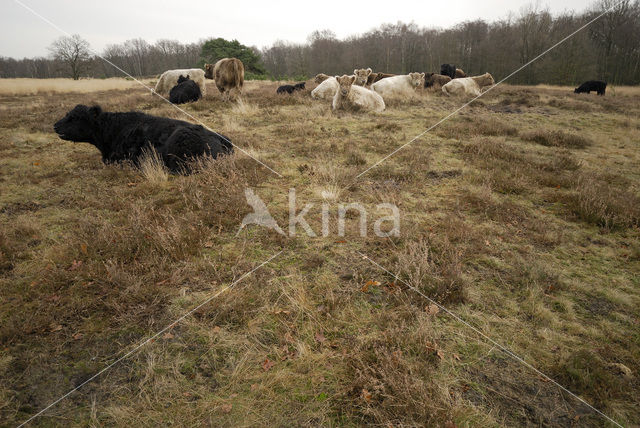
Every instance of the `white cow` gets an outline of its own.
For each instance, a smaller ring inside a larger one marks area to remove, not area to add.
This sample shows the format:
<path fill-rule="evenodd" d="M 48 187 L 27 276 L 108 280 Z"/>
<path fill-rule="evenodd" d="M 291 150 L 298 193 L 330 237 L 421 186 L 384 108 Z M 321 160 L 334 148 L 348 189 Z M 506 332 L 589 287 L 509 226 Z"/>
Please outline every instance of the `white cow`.
<path fill-rule="evenodd" d="M 332 100 L 335 94 L 338 89 L 339 85 L 335 77 L 330 77 L 320 83 L 317 87 L 312 90 L 311 95 L 313 99 L 319 99 Z"/>
<path fill-rule="evenodd" d="M 401 95 L 401 96 L 413 94 L 417 88 L 424 88 L 425 73 L 410 73 L 406 75 L 398 75 L 385 78 L 376 82 L 372 85 L 372 89 L 384 97 L 396 95 Z"/>
<path fill-rule="evenodd" d="M 178 69 L 165 71 L 160 77 L 155 87 L 155 92 L 161 95 L 167 95 L 172 88 L 177 84 L 178 78 L 182 75 L 185 77 L 189 76 L 189 78 L 195 82 L 200 88 L 202 95 L 204 96 L 206 92 L 205 79 L 205 75 L 204 70 L 197 68 L 191 69 Z"/>
<path fill-rule="evenodd" d="M 479 96 L 481 93 L 483 87 L 495 84 L 493 77 L 488 73 L 478 76 L 454 79 L 442 86 L 443 93 L 447 95 L 456 95 Z"/>
<path fill-rule="evenodd" d="M 385 105 L 383 98 L 377 93 L 363 87 L 355 85 L 356 76 L 344 75 L 340 77 L 335 77 L 339 87 L 334 96 L 332 105 L 333 110 L 344 109 L 359 109 L 380 112 L 384 111 Z"/>

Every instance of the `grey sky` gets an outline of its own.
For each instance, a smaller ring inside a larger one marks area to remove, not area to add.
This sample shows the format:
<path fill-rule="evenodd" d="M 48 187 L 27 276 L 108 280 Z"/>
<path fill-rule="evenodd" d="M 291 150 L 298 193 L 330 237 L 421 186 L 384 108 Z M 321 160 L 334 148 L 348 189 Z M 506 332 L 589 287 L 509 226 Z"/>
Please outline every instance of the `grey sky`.
<path fill-rule="evenodd" d="M 69 33 L 77 33 L 90 42 L 93 49 L 100 52 L 106 45 L 140 37 L 150 42 L 163 38 L 176 39 L 184 43 L 212 37 L 234 38 L 247 45 L 265 47 L 277 40 L 304 42 L 312 30 L 331 29 L 341 38 L 365 32 L 383 23 L 410 22 L 429 27 L 446 27 L 468 20 L 483 19 L 491 21 L 506 17 L 510 12 L 517 13 L 524 7 L 536 3 L 529 0 L 471 0 L 441 1 L 428 0 L 410 1 L 400 0 L 379 2 L 381 7 L 373 7 L 374 1 L 323 0 L 312 2 L 263 0 L 259 1 L 240 0 L 236 1 L 193 0 L 189 1 L 133 0 L 19 0 Z M 0 55 L 18 58 L 48 55 L 47 46 L 62 34 L 11 0 L 0 0 L 2 5 L 0 21 Z M 539 8 L 547 8 L 555 14 L 565 11 L 582 11 L 594 4 L 593 0 L 560 0 L 549 2 L 543 1 L 537 3 Z"/>

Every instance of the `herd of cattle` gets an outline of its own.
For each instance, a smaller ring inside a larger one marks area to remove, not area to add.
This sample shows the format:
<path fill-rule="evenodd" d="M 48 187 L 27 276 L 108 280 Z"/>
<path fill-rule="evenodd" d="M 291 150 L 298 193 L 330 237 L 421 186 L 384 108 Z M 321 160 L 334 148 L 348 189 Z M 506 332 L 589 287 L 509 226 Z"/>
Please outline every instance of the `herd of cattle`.
<path fill-rule="evenodd" d="M 215 157 L 233 152 L 233 145 L 228 137 L 198 125 L 178 120 L 154 116 L 138 112 L 105 112 L 98 106 L 78 105 L 54 125 L 54 129 L 61 139 L 77 142 L 88 142 L 100 150 L 104 164 L 126 161 L 139 165 L 143 156 L 152 147 L 170 171 L 176 173 L 189 173 L 189 160 L 202 156 Z M 410 94 L 421 88 L 430 88 L 448 95 L 479 96 L 484 88 L 495 84 L 493 77 L 488 73 L 477 76 L 468 76 L 460 69 L 451 64 L 443 64 L 439 73 L 412 73 L 401 75 L 373 72 L 370 68 L 354 70 L 353 75 L 331 76 L 319 74 L 314 78 L 317 85 L 311 92 L 312 98 L 330 100 L 334 110 L 350 108 L 380 112 L 385 109 L 385 98 Z M 169 102 L 176 104 L 196 101 L 206 94 L 205 79 L 213 79 L 224 100 L 229 100 L 234 89 L 241 96 L 244 80 L 244 67 L 241 61 L 235 58 L 225 58 L 214 64 L 206 64 L 204 69 L 168 70 L 161 75 L 153 91 L 160 95 L 169 95 Z M 600 95 L 604 95 L 607 83 L 600 81 L 588 81 L 576 88 L 575 93 L 595 91 Z M 282 85 L 276 91 L 280 94 L 289 94 L 305 89 L 305 81 L 294 85 Z"/>

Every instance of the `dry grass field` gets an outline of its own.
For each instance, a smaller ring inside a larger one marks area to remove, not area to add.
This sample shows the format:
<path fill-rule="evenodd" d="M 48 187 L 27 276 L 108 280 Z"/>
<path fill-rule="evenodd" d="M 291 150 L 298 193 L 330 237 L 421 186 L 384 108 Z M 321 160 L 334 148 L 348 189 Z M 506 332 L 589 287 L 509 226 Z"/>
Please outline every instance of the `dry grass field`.
<path fill-rule="evenodd" d="M 357 180 L 361 172 L 459 106 L 462 101 L 427 92 L 408 100 L 391 100 L 384 113 L 332 112 L 328 102 L 311 100 L 308 90 L 292 96 L 276 96 L 277 82 L 247 82 L 242 103 L 223 103 L 212 84 L 205 99 L 183 108 L 283 175 L 278 177 L 241 152 L 218 161 L 203 162 L 197 175 L 169 176 L 151 167 L 141 172 L 128 166 L 104 166 L 95 147 L 59 140 L 51 125 L 77 104 L 99 103 L 107 112 L 136 110 L 185 120 L 178 110 L 124 79 L 113 84 L 82 82 L 78 91 L 69 83 L 35 82 L 17 90 L 14 81 L 0 81 L 0 426 L 19 424 L 275 254 L 280 255 L 31 422 L 31 426 L 355 426 L 416 427 L 613 426 L 595 412 L 521 364 L 413 291 L 417 288 L 624 426 L 640 426 L 640 89 L 608 88 L 606 97 L 573 94 L 571 88 L 500 86 Z M 314 203 L 306 219 L 319 236 L 286 237 L 253 225 L 236 234 L 244 216 L 251 211 L 243 189 L 253 188 L 285 231 L 289 214 L 288 189 L 296 188 L 299 208 Z M 360 202 L 371 214 L 367 230 L 373 231 L 377 203 L 394 202 L 401 212 L 400 237 L 359 237 L 357 215 L 348 215 L 345 237 L 338 236 L 335 220 L 339 203 Z M 332 220 L 329 237 L 321 237 L 321 203 L 328 203 Z M 381 265 L 388 273 L 364 259 L 362 253 Z"/>

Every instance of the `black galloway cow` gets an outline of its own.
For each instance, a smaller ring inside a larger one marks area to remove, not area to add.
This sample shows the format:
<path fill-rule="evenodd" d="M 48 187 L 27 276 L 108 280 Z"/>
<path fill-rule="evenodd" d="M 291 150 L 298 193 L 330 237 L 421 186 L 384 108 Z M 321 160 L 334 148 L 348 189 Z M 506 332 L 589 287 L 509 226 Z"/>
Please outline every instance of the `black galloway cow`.
<path fill-rule="evenodd" d="M 200 99 L 202 95 L 200 88 L 196 83 L 187 76 L 180 75 L 177 82 L 177 85 L 170 90 L 169 99 L 172 104 L 181 104 L 189 102 L 194 102 Z"/>
<path fill-rule="evenodd" d="M 294 85 L 283 85 L 277 88 L 277 93 L 280 94 L 286 93 L 291 94 L 295 91 L 298 90 L 304 90 L 305 88 L 305 83 L 307 82 L 302 82 Z"/>
<path fill-rule="evenodd" d="M 574 90 L 574 93 L 589 93 L 592 91 L 596 91 L 598 95 L 605 95 L 607 83 L 602 81 L 591 80 L 593 81 L 587 81 L 582 84 Z"/>
<path fill-rule="evenodd" d="M 453 64 L 442 64 L 441 67 L 440 73 L 441 75 L 451 77 L 449 78 L 454 79 L 456 76 L 456 66 Z"/>
<path fill-rule="evenodd" d="M 76 142 L 87 142 L 97 147 L 100 151 L 105 164 L 129 160 L 138 165 L 140 157 L 147 148 L 153 147 L 171 172 L 186 172 L 187 161 L 200 156 L 211 156 L 215 158 L 219 155 L 233 153 L 233 148 L 229 139 L 223 135 L 208 130 L 201 126 L 178 120 L 154 116 L 138 112 L 105 112 L 98 106 L 78 105 L 54 125 L 54 129 L 61 139 Z"/>

